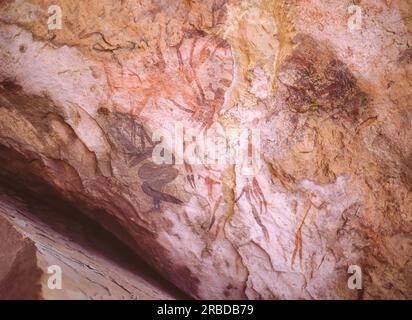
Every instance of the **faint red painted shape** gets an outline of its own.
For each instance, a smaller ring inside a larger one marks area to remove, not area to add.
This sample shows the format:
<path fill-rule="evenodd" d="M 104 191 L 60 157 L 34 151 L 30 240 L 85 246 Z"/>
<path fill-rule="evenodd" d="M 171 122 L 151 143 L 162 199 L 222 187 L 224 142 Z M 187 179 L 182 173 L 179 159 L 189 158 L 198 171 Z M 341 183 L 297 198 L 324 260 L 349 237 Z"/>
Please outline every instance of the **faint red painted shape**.
<path fill-rule="evenodd" d="M 186 32 L 180 43 L 175 46 L 169 47 L 162 51 L 159 46 L 155 53 L 145 59 L 122 61 L 118 64 L 105 64 L 108 90 L 108 98 L 123 112 L 129 112 L 134 115 L 138 115 L 144 110 L 156 111 L 163 108 L 183 112 L 189 115 L 193 121 L 200 123 L 202 129 L 208 128 L 212 125 L 214 118 L 224 103 L 226 90 L 232 85 L 234 64 L 230 47 L 225 40 L 197 31 Z"/>
<path fill-rule="evenodd" d="M 239 195 L 235 200 L 236 204 L 244 194 L 249 205 L 250 204 L 254 218 L 257 223 L 261 229 L 266 241 L 269 241 L 269 233 L 267 229 L 263 223 L 260 217 L 263 214 L 267 212 L 267 202 L 264 196 L 264 194 L 255 176 L 249 182 L 249 178 Z M 257 204 L 257 207 L 254 205 Z"/>

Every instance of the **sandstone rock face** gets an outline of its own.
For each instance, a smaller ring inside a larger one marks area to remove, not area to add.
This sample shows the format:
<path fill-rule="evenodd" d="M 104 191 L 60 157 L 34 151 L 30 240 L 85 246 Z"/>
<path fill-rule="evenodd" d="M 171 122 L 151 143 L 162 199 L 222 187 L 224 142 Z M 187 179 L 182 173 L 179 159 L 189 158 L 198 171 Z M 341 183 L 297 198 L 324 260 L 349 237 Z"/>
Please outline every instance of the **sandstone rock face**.
<path fill-rule="evenodd" d="M 163 281 L 159 281 L 154 274 L 146 271 L 145 266 L 137 263 L 128 263 L 127 247 L 116 244 L 106 233 L 93 226 L 71 207 L 37 204 L 39 200 L 23 200 L 8 190 L 1 188 L 2 193 L 0 197 L 0 240 L 1 245 L 0 266 L 0 299 L 173 299 L 185 297 L 182 293 L 168 285 Z M 61 286 L 57 287 L 57 280 L 52 281 L 61 275 Z M 66 211 L 69 215 L 62 214 Z M 56 271 L 56 266 L 61 269 Z"/>
<path fill-rule="evenodd" d="M 0 223 L 0 228 L 2 236 L 2 253 L 0 263 L 1 267 L 0 280 L 0 299 L 35 299 L 39 298 L 40 284 L 37 280 L 41 274 L 41 269 L 37 267 L 36 258 L 36 251 L 33 243 L 29 240 L 21 236 L 12 226 L 9 222 L 2 217 Z"/>
<path fill-rule="evenodd" d="M 74 1 L 16 1 L 0 2 L 0 123 L 1 167 L 4 175 L 26 185 L 31 183 L 26 177 L 39 177 L 60 195 L 125 243 L 178 287 L 194 298 L 225 299 L 412 299 L 411 105 L 412 65 L 412 7 L 408 1 L 365 0 L 357 5 L 361 17 L 353 28 L 352 0 L 267 1 L 224 1 Z M 216 144 L 236 145 L 236 133 L 243 130 L 258 135 L 258 139 L 246 143 L 260 159 L 250 171 L 245 163 L 222 161 L 195 162 L 188 152 L 181 154 L 200 133 Z M 63 28 L 49 30 L 47 9 L 55 3 L 61 8 Z M 362 269 L 362 290 L 348 289 L 348 268 L 353 264 Z M 16 240 L 16 252 L 26 252 L 34 260 L 36 240 Z M 166 146 L 160 156 L 172 159 L 173 164 L 158 164 L 153 157 L 160 144 Z M 175 134 L 172 142 L 157 139 L 158 129 Z M 53 251 L 64 256 L 77 256 L 62 243 Z M 176 144 L 178 132 L 195 135 Z M 84 297 L 76 286 L 67 298 Z M 48 260 L 47 250 L 36 249 Z M 171 297 L 154 292 L 152 297 Z"/>

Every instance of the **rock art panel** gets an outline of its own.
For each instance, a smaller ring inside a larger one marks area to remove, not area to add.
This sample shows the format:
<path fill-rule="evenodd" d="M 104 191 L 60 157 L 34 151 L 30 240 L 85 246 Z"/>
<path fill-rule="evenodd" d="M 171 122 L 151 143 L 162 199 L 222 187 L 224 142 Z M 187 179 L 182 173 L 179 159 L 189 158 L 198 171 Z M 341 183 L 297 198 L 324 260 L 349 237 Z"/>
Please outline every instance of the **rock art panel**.
<path fill-rule="evenodd" d="M 0 37 L 0 171 L 29 186 L 29 176 L 35 176 L 127 245 L 170 281 L 195 299 L 408 299 L 412 296 L 411 287 L 411 119 L 410 6 L 407 1 L 362 0 L 363 24 L 357 31 L 348 28 L 350 1 L 191 1 L 94 1 L 61 3 L 65 18 L 62 30 L 47 30 L 47 10 L 50 0 L 1 2 Z M 255 149 L 260 161 L 250 175 L 244 162 L 194 163 L 189 155 L 179 156 L 179 149 L 190 150 L 191 143 L 207 136 L 211 145 L 222 144 L 226 152 L 237 143 L 236 134 L 243 130 L 257 140 L 242 139 L 248 155 Z M 361 267 L 363 277 L 362 290 L 348 288 L 348 268 L 351 264 Z M 163 156 L 170 155 L 171 163 L 157 163 L 152 155 L 160 146 L 164 146 Z M 173 141 L 158 139 L 160 130 L 173 133 Z M 189 135 L 188 139 L 175 140 L 178 133 Z"/>

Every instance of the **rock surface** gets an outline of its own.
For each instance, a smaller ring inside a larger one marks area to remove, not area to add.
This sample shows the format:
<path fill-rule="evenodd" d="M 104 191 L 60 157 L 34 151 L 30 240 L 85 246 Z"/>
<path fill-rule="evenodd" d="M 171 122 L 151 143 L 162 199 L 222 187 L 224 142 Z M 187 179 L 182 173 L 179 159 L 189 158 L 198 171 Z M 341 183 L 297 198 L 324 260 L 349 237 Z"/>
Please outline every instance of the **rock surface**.
<path fill-rule="evenodd" d="M 366 0 L 358 3 L 363 13 L 360 29 L 349 28 L 351 0 L 263 1 L 126 1 L 92 0 L 87 2 L 57 1 L 62 11 L 62 30 L 48 30 L 48 7 L 56 2 L 44 0 L 20 1 L 0 1 L 0 143 L 2 147 L 2 170 L 24 183 L 25 176 L 37 176 L 90 217 L 115 235 L 177 286 L 195 298 L 224 299 L 412 299 L 412 244 L 411 159 L 412 7 L 409 1 Z M 228 145 L 234 142 L 228 132 L 247 129 L 259 133 L 260 166 L 250 175 L 240 163 L 214 164 L 193 164 L 185 155 L 181 161 L 173 149 L 175 165 L 155 165 L 151 157 L 156 145 L 152 135 L 160 128 L 174 133 L 177 125 L 205 133 L 213 140 L 219 140 L 225 131 Z M 360 265 L 363 276 L 362 290 L 350 290 L 347 285 L 349 265 Z M 25 248 L 33 245 L 19 240 L 18 246 Z"/>
<path fill-rule="evenodd" d="M 135 257 L 128 248 L 118 244 L 107 232 L 101 230 L 86 219 L 72 207 L 62 202 L 39 201 L 39 198 L 22 199 L 13 192 L 0 186 L 0 299 L 93 299 L 180 299 L 186 296 L 160 279 Z M 61 288 L 53 286 L 53 277 L 57 276 L 56 267 L 61 269 Z"/>

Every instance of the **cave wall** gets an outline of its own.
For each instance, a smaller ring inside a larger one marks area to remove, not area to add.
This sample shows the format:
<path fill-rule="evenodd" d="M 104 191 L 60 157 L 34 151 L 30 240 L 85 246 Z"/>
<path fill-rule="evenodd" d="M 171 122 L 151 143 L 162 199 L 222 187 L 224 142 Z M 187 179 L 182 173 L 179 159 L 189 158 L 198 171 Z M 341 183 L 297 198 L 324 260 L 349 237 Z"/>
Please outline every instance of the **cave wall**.
<path fill-rule="evenodd" d="M 362 25 L 358 31 L 348 28 L 350 1 L 251 1 L 87 1 L 1 1 L 0 39 L 0 145 L 25 160 L 22 168 L 10 166 L 11 172 L 28 171 L 45 181 L 65 199 L 77 205 L 84 213 L 114 234 L 177 286 L 194 298 L 225 299 L 353 299 L 412 298 L 411 177 L 411 4 L 407 1 L 364 0 L 358 4 L 362 9 Z M 248 129 L 259 133 L 260 167 L 252 174 L 245 174 L 243 166 L 236 163 L 220 165 L 192 164 L 185 158 L 182 164 L 160 166 L 153 163 L 151 156 L 156 145 L 150 136 L 160 128 L 173 132 L 177 125 L 198 130 L 217 140 L 226 132 Z M 360 265 L 363 273 L 363 290 L 350 290 L 347 285 L 349 265 Z M 49 31 L 47 7 L 58 2 L 63 14 L 62 29 Z"/>

